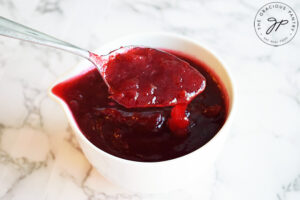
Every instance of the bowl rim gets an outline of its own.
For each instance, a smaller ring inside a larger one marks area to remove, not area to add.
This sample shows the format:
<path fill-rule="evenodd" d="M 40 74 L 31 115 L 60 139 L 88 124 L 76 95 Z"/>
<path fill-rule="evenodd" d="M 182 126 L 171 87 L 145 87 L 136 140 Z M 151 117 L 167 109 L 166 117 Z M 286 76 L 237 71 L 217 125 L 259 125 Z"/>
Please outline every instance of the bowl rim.
<path fill-rule="evenodd" d="M 232 73 L 228 67 L 227 63 L 213 50 L 204 42 L 197 40 L 192 39 L 186 36 L 168 32 L 142 32 L 140 33 L 127 35 L 106 43 L 102 47 L 95 49 L 97 53 L 98 49 L 103 49 L 106 47 L 111 46 L 115 43 L 120 43 L 120 42 L 128 39 L 129 40 L 136 37 L 168 37 L 185 42 L 193 44 L 203 49 L 214 56 L 217 61 L 221 64 L 228 78 L 229 84 L 231 88 L 232 96 L 229 100 L 229 104 L 228 113 L 227 117 L 223 125 L 219 131 L 209 141 L 199 148 L 189 153 L 179 157 L 167 160 L 150 162 L 138 161 L 130 160 L 113 155 L 108 153 L 97 147 L 85 137 L 75 120 L 73 115 L 71 111 L 63 100 L 52 92 L 52 89 L 58 84 L 70 78 L 68 75 L 75 69 L 79 66 L 82 65 L 84 60 L 79 62 L 64 73 L 55 80 L 51 85 L 48 90 L 48 95 L 60 105 L 63 109 L 65 113 L 72 128 L 76 127 L 76 130 L 73 130 L 79 137 L 93 149 L 98 153 L 100 153 L 105 156 L 116 161 L 139 166 L 141 165 L 154 166 L 164 164 L 172 164 L 178 162 L 182 160 L 187 159 L 196 153 L 206 148 L 217 138 L 220 137 L 220 133 L 230 125 L 234 114 L 236 101 L 235 96 L 236 96 L 235 91 L 236 91 Z M 72 120 L 68 119 L 72 116 Z M 87 67 L 87 72 L 89 69 Z M 223 80 L 220 78 L 221 82 Z"/>

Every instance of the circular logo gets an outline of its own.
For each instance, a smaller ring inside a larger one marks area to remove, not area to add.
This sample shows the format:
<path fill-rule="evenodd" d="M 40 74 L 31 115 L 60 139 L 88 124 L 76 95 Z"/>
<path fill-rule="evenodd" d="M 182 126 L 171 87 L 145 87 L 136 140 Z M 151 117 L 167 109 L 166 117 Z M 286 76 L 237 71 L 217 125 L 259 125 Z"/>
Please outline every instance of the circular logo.
<path fill-rule="evenodd" d="M 255 16 L 254 25 L 257 36 L 265 43 L 269 45 L 276 46 L 284 45 L 293 39 L 297 32 L 298 26 L 298 20 L 296 14 L 291 7 L 283 3 L 279 2 L 271 2 L 261 7 Z"/>

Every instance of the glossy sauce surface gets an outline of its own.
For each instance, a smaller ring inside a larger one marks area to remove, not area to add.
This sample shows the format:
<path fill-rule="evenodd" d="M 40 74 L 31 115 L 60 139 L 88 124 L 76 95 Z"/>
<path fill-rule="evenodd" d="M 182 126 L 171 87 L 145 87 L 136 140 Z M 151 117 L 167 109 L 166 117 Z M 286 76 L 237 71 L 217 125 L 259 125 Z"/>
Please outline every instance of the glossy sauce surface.
<path fill-rule="evenodd" d="M 144 47 L 122 47 L 114 51 L 110 52 L 105 60 L 100 57 L 101 69 L 101 73 L 109 87 L 109 92 L 112 98 L 121 105 L 127 108 L 150 107 L 160 107 L 173 106 L 179 104 L 187 104 L 196 96 L 204 90 L 205 86 L 205 79 L 202 74 L 183 60 L 167 52 L 152 48 Z"/>
<path fill-rule="evenodd" d="M 169 120 L 176 110 L 171 111 L 173 107 L 139 108 L 126 108 L 118 104 L 111 99 L 106 86 L 97 70 L 93 69 L 78 76 L 59 84 L 53 88 L 53 93 L 65 101 L 71 110 L 79 127 L 86 137 L 96 146 L 106 152 L 119 157 L 130 160 L 150 162 L 168 160 L 187 154 L 199 148 L 209 141 L 219 130 L 223 125 L 227 116 L 227 95 L 217 77 L 202 63 L 181 54 L 172 52 L 177 56 L 189 63 L 203 75 L 206 79 L 206 87 L 204 91 L 191 101 L 186 110 L 186 116 L 189 120 L 186 134 L 179 135 L 170 130 Z"/>

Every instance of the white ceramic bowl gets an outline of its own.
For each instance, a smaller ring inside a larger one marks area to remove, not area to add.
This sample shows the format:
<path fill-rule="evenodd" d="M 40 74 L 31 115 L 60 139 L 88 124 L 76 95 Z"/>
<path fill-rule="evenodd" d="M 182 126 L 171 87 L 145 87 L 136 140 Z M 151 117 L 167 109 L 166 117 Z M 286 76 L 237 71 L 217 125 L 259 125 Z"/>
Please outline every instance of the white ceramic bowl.
<path fill-rule="evenodd" d="M 60 103 L 63 108 L 74 131 L 82 149 L 87 158 L 94 167 L 106 178 L 113 183 L 133 191 L 144 192 L 155 192 L 168 191 L 184 187 L 205 176 L 212 167 L 215 160 L 227 136 L 228 130 L 232 120 L 232 113 L 234 105 L 234 93 L 232 81 L 229 75 L 228 70 L 224 63 L 210 50 L 202 45 L 202 44 L 182 36 L 164 33 L 149 33 L 147 34 L 135 35 L 121 39 L 106 45 L 94 52 L 102 55 L 106 54 L 113 50 L 121 46 L 132 45 L 139 45 L 157 48 L 169 49 L 179 51 L 198 59 L 207 64 L 219 77 L 222 81 L 228 93 L 229 101 L 229 113 L 226 121 L 221 129 L 207 144 L 191 153 L 181 157 L 167 161 L 155 162 L 137 162 L 124 159 L 108 154 L 95 146 L 82 134 L 73 117 L 71 112 L 65 102 L 51 92 L 52 86 L 49 91 L 50 96 Z M 91 64 L 86 61 L 82 61 L 79 65 L 75 66 L 71 71 L 63 76 L 54 83 L 53 87 L 57 84 L 74 76 L 86 70 Z"/>

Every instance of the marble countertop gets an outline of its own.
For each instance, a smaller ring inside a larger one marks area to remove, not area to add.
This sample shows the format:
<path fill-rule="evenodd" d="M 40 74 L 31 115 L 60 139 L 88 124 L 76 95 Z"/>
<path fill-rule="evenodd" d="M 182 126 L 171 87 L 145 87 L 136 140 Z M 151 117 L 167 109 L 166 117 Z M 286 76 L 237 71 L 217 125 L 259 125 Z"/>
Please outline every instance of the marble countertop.
<path fill-rule="evenodd" d="M 47 96 L 47 88 L 56 78 L 76 64 L 81 58 L 56 50 L 2 37 L 0 37 L 0 200 L 23 199 L 122 200 L 191 200 L 195 199 L 224 200 L 300 200 L 300 194 L 300 33 L 288 44 L 278 47 L 269 46 L 260 41 L 255 33 L 253 25 L 254 17 L 259 8 L 266 2 L 259 1 L 233 0 L 224 1 L 218 0 L 107 0 L 34 0 L 30 1 L 12 0 L 0 0 L 0 11 L 1 15 L 45 32 L 88 49 L 93 49 L 109 41 L 128 34 L 149 31 L 168 31 L 188 36 L 194 39 L 204 41 L 220 55 L 228 64 L 233 74 L 237 88 L 237 111 L 229 138 L 216 163 L 209 183 L 203 188 L 196 185 L 190 188 L 162 194 L 148 194 L 132 193 L 109 183 L 91 166 L 82 153 L 75 139 L 61 108 Z M 283 1 L 288 4 L 300 15 L 300 1 Z"/>

